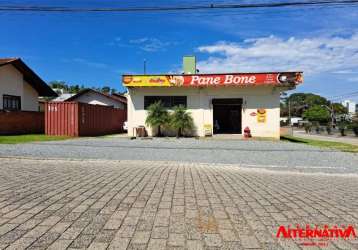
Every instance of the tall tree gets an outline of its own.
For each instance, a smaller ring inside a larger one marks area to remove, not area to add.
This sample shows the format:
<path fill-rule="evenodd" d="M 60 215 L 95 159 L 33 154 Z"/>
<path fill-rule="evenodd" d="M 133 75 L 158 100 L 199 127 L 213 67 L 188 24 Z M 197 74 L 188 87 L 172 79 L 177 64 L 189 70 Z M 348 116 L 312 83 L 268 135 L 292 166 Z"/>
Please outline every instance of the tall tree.
<path fill-rule="evenodd" d="M 304 118 L 310 120 L 308 121 L 323 123 L 327 123 L 330 119 L 330 113 L 327 108 L 324 107 L 320 105 L 315 105 L 304 111 L 303 116 Z"/>
<path fill-rule="evenodd" d="M 295 116 L 302 117 L 304 111 L 316 105 L 330 105 L 329 101 L 325 98 L 321 96 L 315 94 L 309 93 L 294 93 L 289 96 L 289 97 L 282 99 L 283 106 L 283 113 L 287 114 L 289 107 L 291 112 L 291 116 Z"/>

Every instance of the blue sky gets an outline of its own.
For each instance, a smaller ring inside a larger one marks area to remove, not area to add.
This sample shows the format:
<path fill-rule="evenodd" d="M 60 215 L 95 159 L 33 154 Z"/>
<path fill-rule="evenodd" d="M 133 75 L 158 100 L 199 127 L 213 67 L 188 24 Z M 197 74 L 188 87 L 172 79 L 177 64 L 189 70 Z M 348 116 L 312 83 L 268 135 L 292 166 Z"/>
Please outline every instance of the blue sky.
<path fill-rule="evenodd" d="M 22 57 L 45 81 L 58 80 L 89 86 L 99 86 L 108 85 L 122 91 L 121 78 L 122 73 L 143 73 L 143 59 L 147 60 L 147 73 L 181 72 L 182 55 L 192 54 L 197 55 L 199 72 L 226 72 L 303 70 L 305 74 L 305 82 L 296 91 L 317 93 L 328 97 L 358 91 L 358 5 L 335 8 L 293 8 L 250 10 L 228 10 L 158 13 L 14 13 L 0 12 L 0 57 Z M 12 1 L 0 0 L 0 4 L 20 5 L 25 4 L 29 5 L 38 4 L 48 6 L 93 6 L 110 7 L 164 5 L 207 4 L 209 1 L 123 1 L 119 2 L 111 1 L 79 0 L 75 1 L 53 0 L 44 0 Z M 232 3 L 236 1 L 212 1 L 216 3 Z M 358 96 L 349 99 L 358 100 Z M 258 0 L 254 2 L 271 2 Z"/>

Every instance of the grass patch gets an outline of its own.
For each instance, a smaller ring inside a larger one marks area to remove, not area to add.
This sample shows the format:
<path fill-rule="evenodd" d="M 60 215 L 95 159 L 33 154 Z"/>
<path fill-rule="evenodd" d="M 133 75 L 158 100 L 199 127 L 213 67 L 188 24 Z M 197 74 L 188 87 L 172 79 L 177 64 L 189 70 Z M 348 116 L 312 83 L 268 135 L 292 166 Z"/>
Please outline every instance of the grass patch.
<path fill-rule="evenodd" d="M 350 144 L 338 142 L 326 141 L 307 139 L 306 139 L 290 136 L 281 136 L 281 140 L 296 143 L 301 143 L 313 146 L 315 146 L 323 148 L 328 148 L 341 151 L 346 152 L 358 153 L 358 146 Z"/>
<path fill-rule="evenodd" d="M 42 134 L 27 134 L 25 135 L 16 135 L 4 136 L 0 135 L 0 144 L 12 144 L 27 143 L 31 142 L 48 141 L 53 141 L 69 139 L 71 137 L 65 136 L 50 136 Z"/>

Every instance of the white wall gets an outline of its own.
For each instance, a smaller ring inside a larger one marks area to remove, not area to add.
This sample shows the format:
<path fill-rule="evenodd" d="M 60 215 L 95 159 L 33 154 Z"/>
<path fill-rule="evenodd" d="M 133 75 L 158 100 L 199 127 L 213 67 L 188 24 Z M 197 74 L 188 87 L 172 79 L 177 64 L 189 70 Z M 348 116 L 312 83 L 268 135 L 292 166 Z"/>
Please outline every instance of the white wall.
<path fill-rule="evenodd" d="M 102 95 L 101 94 L 90 91 L 76 98 L 76 101 L 90 104 L 97 105 L 112 106 L 115 108 L 125 109 L 124 108 L 124 104 L 111 99 Z"/>
<path fill-rule="evenodd" d="M 38 111 L 38 95 L 37 91 L 32 88 L 33 87 L 23 80 L 23 76 L 21 72 L 19 72 L 16 68 L 11 65 L 7 65 L 0 67 L 0 109 L 3 109 L 3 95 L 8 95 L 21 96 L 21 109 L 25 111 Z"/>
<path fill-rule="evenodd" d="M 196 88 L 177 88 L 173 87 L 167 88 L 153 87 L 133 88 L 129 88 L 128 93 L 128 135 L 133 136 L 133 128 L 141 125 L 145 125 L 146 113 L 144 109 L 144 96 L 148 95 L 187 96 L 187 107 L 193 118 L 196 126 L 196 134 L 200 136 L 205 136 L 204 124 L 210 124 L 213 128 L 213 113 L 211 100 L 215 98 L 243 98 L 242 121 L 242 130 L 248 125 L 251 130 L 253 136 L 260 137 L 266 137 L 279 138 L 280 134 L 280 90 L 274 87 L 262 86 L 254 87 L 220 87 Z M 264 108 L 267 112 L 267 118 L 266 123 L 257 123 L 257 116 L 251 116 L 250 113 L 255 112 L 260 108 Z M 151 129 L 147 127 L 147 131 L 151 136 Z"/>
<path fill-rule="evenodd" d="M 32 86 L 25 81 L 24 80 L 23 86 L 24 94 L 22 97 L 22 101 L 21 105 L 23 110 L 34 111 L 39 111 L 38 93 L 37 92 Z"/>

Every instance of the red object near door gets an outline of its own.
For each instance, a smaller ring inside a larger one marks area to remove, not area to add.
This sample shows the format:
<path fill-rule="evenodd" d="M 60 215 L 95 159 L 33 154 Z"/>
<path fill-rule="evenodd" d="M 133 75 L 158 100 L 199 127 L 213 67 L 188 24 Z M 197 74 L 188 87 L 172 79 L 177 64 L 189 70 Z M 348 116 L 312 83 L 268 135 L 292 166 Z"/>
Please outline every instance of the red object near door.
<path fill-rule="evenodd" d="M 93 105 L 84 103 L 72 102 L 47 102 L 45 105 L 45 132 L 47 135 L 68 136 L 93 136 L 110 134 L 123 132 L 123 124 L 127 119 L 127 110 L 117 109 L 111 107 L 99 105 Z"/>
<path fill-rule="evenodd" d="M 244 138 L 251 138 L 252 136 L 251 135 L 251 131 L 249 127 L 247 127 L 249 126 L 245 127 L 244 132 Z"/>

